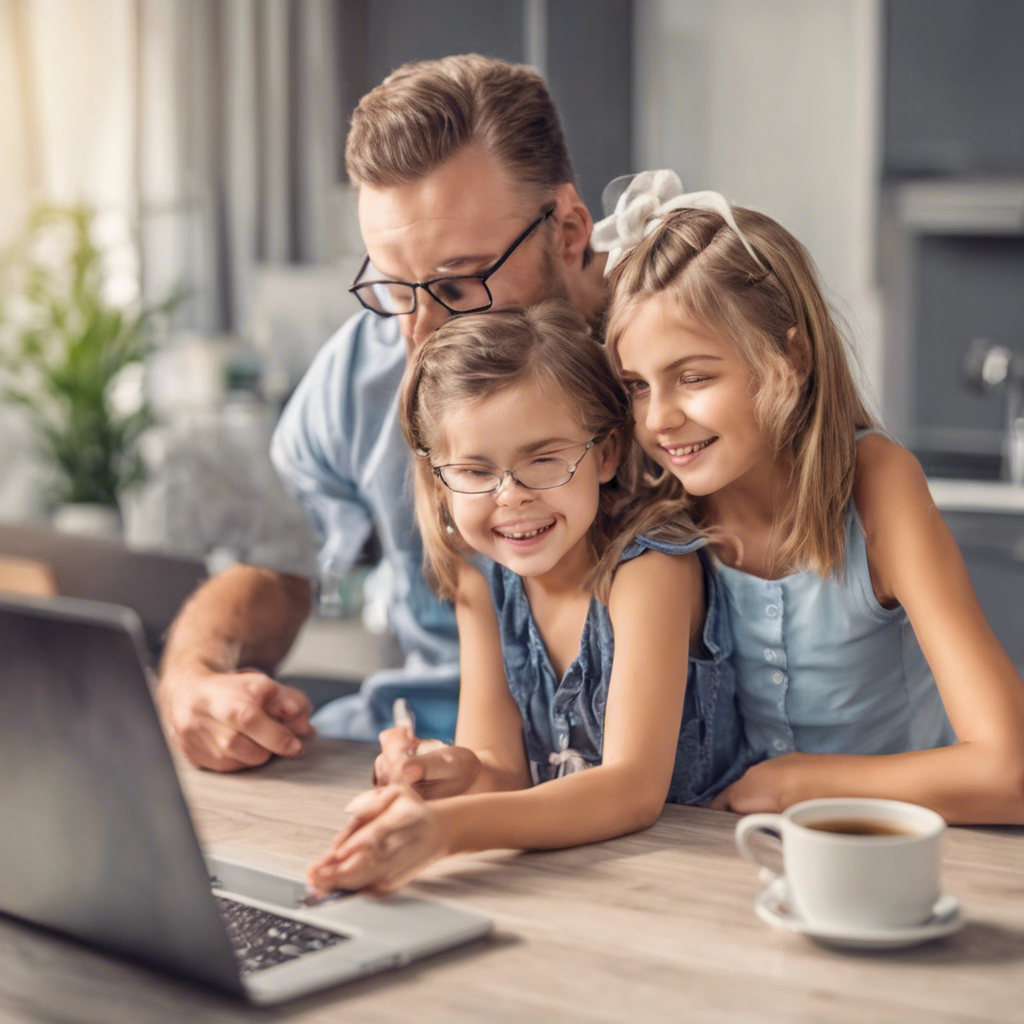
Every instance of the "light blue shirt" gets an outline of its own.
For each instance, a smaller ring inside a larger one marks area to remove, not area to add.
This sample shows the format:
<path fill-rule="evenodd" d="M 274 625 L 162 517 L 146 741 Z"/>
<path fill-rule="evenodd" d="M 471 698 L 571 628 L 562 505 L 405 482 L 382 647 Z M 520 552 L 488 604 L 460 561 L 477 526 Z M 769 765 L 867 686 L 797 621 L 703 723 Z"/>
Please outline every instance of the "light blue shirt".
<path fill-rule="evenodd" d="M 317 572 L 341 575 L 353 565 L 375 527 L 386 567 L 388 622 L 406 657 L 405 668 L 369 677 L 361 693 L 318 711 L 316 723 L 325 734 L 371 739 L 390 722 L 390 702 L 397 694 L 408 697 L 423 734 L 449 738 L 453 734 L 458 687 L 458 642 L 453 607 L 438 600 L 422 578 L 422 543 L 415 523 L 408 471 L 410 455 L 399 426 L 397 395 L 406 360 L 406 348 L 394 318 L 383 319 L 367 311 L 353 317 L 322 347 L 288 403 L 271 440 L 271 459 L 286 485 L 298 495 L 321 540 Z M 344 651 L 339 651 L 339 664 L 343 667 Z"/>
<path fill-rule="evenodd" d="M 775 757 L 791 751 L 862 754 L 885 754 L 947 745 L 956 741 L 933 676 L 903 608 L 885 609 L 877 600 L 872 587 L 862 527 L 851 502 L 846 521 L 846 565 L 843 579 L 824 579 L 810 570 L 769 581 L 718 563 L 719 576 L 729 605 L 738 680 L 738 701 L 746 739 L 751 747 Z"/>

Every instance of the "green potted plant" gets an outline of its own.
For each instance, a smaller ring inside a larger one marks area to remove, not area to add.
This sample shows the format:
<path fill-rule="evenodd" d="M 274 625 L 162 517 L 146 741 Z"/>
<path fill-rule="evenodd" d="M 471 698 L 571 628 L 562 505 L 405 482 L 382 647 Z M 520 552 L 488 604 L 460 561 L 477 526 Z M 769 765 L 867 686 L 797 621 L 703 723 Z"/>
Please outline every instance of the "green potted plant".
<path fill-rule="evenodd" d="M 58 524 L 73 518 L 93 520 L 95 532 L 119 532 L 121 495 L 145 476 L 138 441 L 153 419 L 142 392 L 142 363 L 151 347 L 156 315 L 168 311 L 174 299 L 150 308 L 140 303 L 119 306 L 108 297 L 106 260 L 94 239 L 94 212 L 86 206 L 40 206 L 31 218 L 24 237 L 3 262 L 0 292 L 0 398 L 21 408 L 30 427 L 38 456 L 49 471 L 52 482 L 44 500 Z M 126 383 L 135 400 L 117 401 Z"/>

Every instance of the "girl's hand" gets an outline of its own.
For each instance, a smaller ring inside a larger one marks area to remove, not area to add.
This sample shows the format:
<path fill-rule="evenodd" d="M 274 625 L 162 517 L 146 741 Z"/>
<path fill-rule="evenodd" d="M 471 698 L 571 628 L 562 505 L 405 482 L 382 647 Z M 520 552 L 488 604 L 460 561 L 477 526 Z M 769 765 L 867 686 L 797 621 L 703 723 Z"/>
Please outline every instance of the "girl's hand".
<path fill-rule="evenodd" d="M 796 784 L 800 771 L 806 768 L 811 756 L 797 751 L 764 761 L 750 767 L 742 777 L 722 792 L 710 805 L 712 809 L 732 811 L 741 814 L 765 812 L 777 813 L 801 799 L 796 790 Z"/>
<path fill-rule="evenodd" d="M 406 783 L 427 800 L 460 794 L 468 790 L 476 780 L 482 766 L 474 751 L 465 747 L 447 745 L 437 740 L 419 740 L 402 725 L 384 731 L 380 734 L 381 752 L 375 760 L 373 784 L 380 787 L 395 783 Z"/>
<path fill-rule="evenodd" d="M 353 818 L 333 841 L 327 853 L 310 867 L 307 874 L 309 884 L 317 893 L 327 893 L 336 889 L 366 889 L 379 893 L 393 891 L 410 879 L 422 868 L 445 853 L 437 812 L 406 785 L 390 785 L 358 795 L 346 808 Z"/>

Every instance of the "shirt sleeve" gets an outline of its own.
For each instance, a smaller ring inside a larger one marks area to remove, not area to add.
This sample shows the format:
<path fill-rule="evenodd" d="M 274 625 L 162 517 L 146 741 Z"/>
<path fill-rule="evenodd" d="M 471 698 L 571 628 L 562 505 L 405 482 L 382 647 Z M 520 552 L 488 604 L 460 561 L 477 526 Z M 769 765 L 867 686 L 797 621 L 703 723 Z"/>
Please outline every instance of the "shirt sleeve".
<path fill-rule="evenodd" d="M 271 441 L 271 459 L 285 487 L 298 497 L 319 543 L 319 553 L 311 559 L 314 574 L 344 574 L 358 558 L 372 530 L 371 510 L 361 494 L 353 454 L 357 424 L 360 381 L 366 360 L 363 316 L 357 316 L 348 321 L 321 349 L 284 409 Z"/>

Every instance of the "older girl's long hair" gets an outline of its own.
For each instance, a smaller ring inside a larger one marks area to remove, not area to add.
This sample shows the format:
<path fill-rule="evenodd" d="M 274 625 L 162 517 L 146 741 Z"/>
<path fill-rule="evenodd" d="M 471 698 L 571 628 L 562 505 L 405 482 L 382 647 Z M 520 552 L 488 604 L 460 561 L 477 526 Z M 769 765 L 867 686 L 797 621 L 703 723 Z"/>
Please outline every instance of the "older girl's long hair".
<path fill-rule="evenodd" d="M 756 418 L 772 450 L 790 466 L 791 481 L 777 518 L 770 563 L 776 572 L 807 568 L 826 576 L 842 574 L 845 560 L 845 515 L 852 495 L 856 457 L 855 430 L 875 425 L 852 376 L 842 336 L 823 296 L 811 258 L 802 245 L 774 220 L 751 209 L 733 208 L 737 224 L 760 258 L 760 265 L 717 212 L 687 208 L 672 213 L 617 266 L 611 276 L 612 297 L 607 320 L 607 341 L 614 366 L 619 371 L 618 343 L 640 305 L 653 296 L 664 295 L 679 309 L 734 345 L 753 376 Z M 643 457 L 642 471 L 650 507 L 681 501 L 689 527 L 706 534 L 699 509 L 676 479 Z"/>
<path fill-rule="evenodd" d="M 406 369 L 400 396 L 400 418 L 406 440 L 413 452 L 413 484 L 416 515 L 424 545 L 424 566 L 427 577 L 442 598 L 455 599 L 459 566 L 469 551 L 452 527 L 443 485 L 433 473 L 433 465 L 445 458 L 445 419 L 449 412 L 527 381 L 537 381 L 549 396 L 567 405 L 587 435 L 616 443 L 620 451 L 632 445 L 632 421 L 629 399 L 611 368 L 605 347 L 592 337 L 586 323 L 572 307 L 561 301 L 551 300 L 527 309 L 509 309 L 452 318 L 417 350 Z M 631 504 L 632 489 L 621 473 L 601 487 L 598 512 L 587 537 L 596 565 L 584 583 L 605 603 L 618 557 L 609 558 L 609 552 L 621 552 L 627 542 L 618 530 L 621 511 Z"/>

